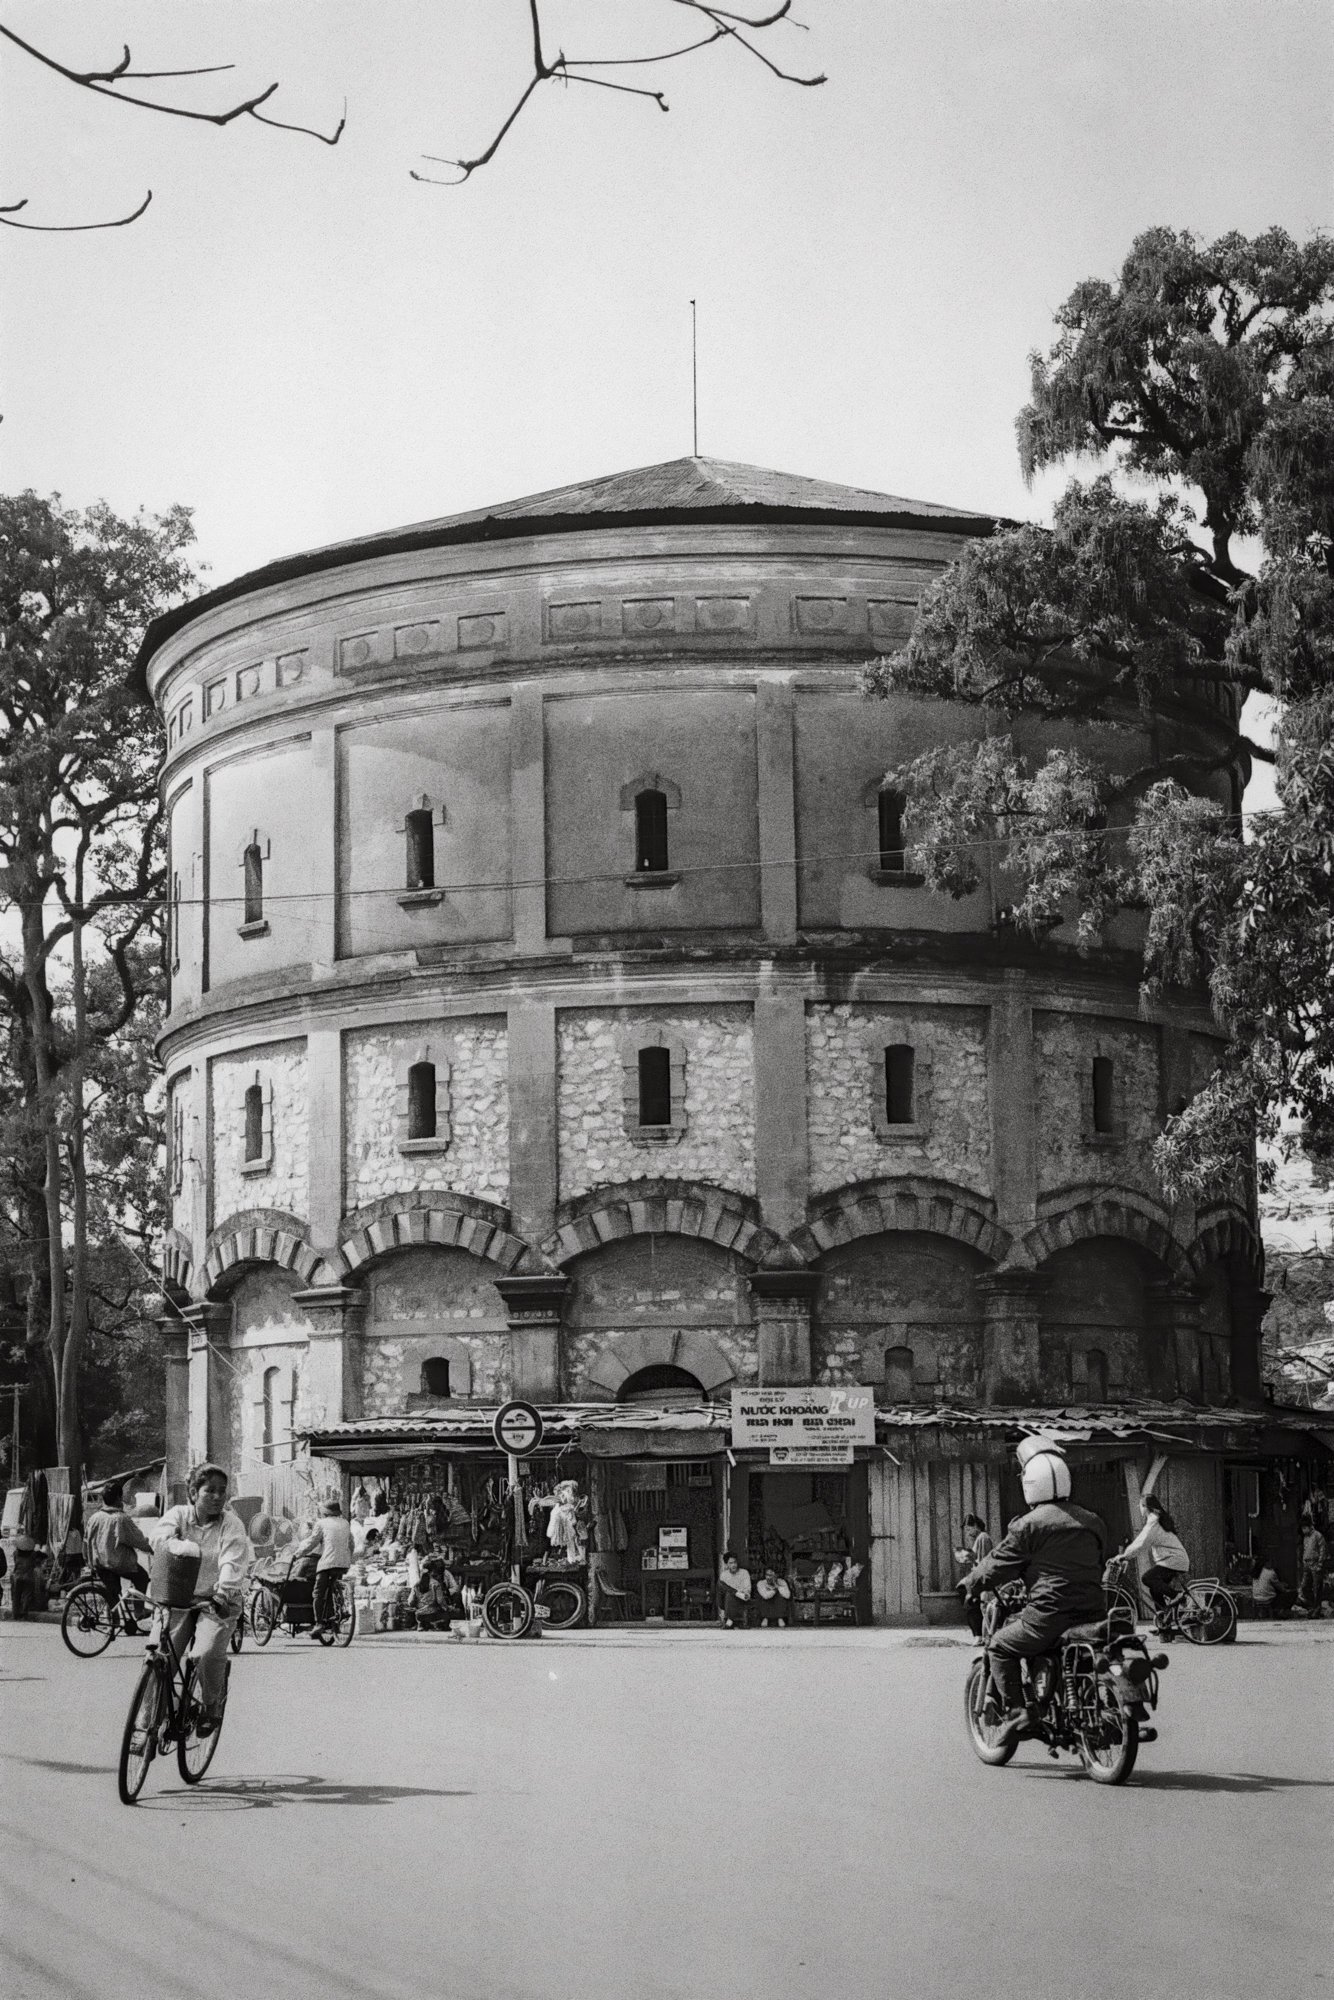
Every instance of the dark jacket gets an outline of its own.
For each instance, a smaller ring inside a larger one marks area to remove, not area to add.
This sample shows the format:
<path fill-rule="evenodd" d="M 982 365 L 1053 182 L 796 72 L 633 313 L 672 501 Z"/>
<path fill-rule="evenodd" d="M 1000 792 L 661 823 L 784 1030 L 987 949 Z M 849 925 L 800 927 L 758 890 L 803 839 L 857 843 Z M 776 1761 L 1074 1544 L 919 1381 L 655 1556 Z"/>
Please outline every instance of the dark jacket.
<path fill-rule="evenodd" d="M 1021 1577 L 1028 1585 L 1030 1602 L 1072 1609 L 1100 1609 L 1103 1603 L 1102 1575 L 1110 1539 L 1105 1525 L 1097 1515 L 1070 1502 L 1043 1503 L 1013 1522 L 998 1546 L 969 1573 L 965 1585 L 970 1596 L 983 1587 L 994 1588 Z"/>

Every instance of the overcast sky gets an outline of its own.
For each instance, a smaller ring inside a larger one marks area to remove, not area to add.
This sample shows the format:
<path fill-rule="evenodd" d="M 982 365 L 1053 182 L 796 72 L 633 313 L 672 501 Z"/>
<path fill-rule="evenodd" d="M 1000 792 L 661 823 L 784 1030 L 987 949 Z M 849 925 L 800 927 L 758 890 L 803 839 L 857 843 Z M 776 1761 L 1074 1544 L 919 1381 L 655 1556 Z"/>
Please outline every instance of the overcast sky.
<path fill-rule="evenodd" d="M 5 21 L 73 66 L 106 64 L 127 39 L 142 69 L 236 61 L 236 73 L 169 88 L 202 107 L 281 78 L 274 113 L 332 127 L 347 99 L 348 129 L 336 150 L 244 121 L 222 131 L 98 103 L 8 49 L 0 51 L 0 200 L 28 197 L 32 220 L 86 222 L 155 198 L 143 221 L 103 235 L 0 235 L 3 324 L 0 479 L 85 502 L 102 495 L 120 509 L 189 502 L 213 581 L 298 549 L 690 451 L 689 297 L 699 298 L 701 451 L 970 508 L 1043 518 L 1064 476 L 1026 493 L 1017 471 L 1012 421 L 1027 392 L 1026 353 L 1051 341 L 1051 312 L 1084 275 L 1113 276 L 1136 231 L 1159 222 L 1212 234 L 1279 223 L 1301 236 L 1330 220 L 1334 12 L 1326 0 L 1213 0 L 1213 4 L 1036 4 L 1036 0 L 798 0 L 805 30 L 775 31 L 763 45 L 791 66 L 829 74 L 819 90 L 782 85 L 733 49 L 711 49 L 658 72 L 671 112 L 599 89 L 543 87 L 488 168 L 461 189 L 421 188 L 407 177 L 422 155 L 478 151 L 524 83 L 528 59 L 526 0 L 401 0 L 401 4 L 95 5 L 7 7 Z M 692 17 L 668 0 L 548 0 L 549 44 L 574 53 L 646 52 L 692 37 Z"/>

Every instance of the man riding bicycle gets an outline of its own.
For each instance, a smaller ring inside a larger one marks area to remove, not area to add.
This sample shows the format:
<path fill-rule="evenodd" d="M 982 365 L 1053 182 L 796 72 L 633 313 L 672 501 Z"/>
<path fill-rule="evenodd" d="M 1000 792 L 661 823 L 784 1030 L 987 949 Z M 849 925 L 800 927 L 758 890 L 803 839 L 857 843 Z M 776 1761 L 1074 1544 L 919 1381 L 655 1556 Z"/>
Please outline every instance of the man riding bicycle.
<path fill-rule="evenodd" d="M 241 1609 L 244 1583 L 251 1551 L 243 1523 L 226 1505 L 229 1476 L 223 1468 L 205 1462 L 191 1472 L 188 1483 L 189 1501 L 168 1510 L 163 1519 L 169 1536 L 192 1542 L 202 1551 L 193 1605 L 169 1613 L 171 1642 L 178 1656 L 187 1640 L 197 1668 L 199 1694 L 203 1712 L 196 1732 L 203 1737 L 215 1730 L 225 1702 L 227 1651 Z"/>
<path fill-rule="evenodd" d="M 124 1630 L 128 1636 L 136 1636 L 135 1599 L 141 1600 L 148 1590 L 149 1576 L 138 1559 L 138 1552 L 151 1553 L 152 1545 L 132 1518 L 123 1512 L 124 1487 L 120 1481 L 109 1481 L 102 1489 L 100 1509 L 91 1516 L 86 1534 L 90 1565 L 110 1604 L 120 1601 L 123 1585 L 129 1585 L 134 1596 L 128 1594 L 123 1608 Z"/>
<path fill-rule="evenodd" d="M 963 1587 L 968 1598 L 1021 1577 L 1029 1586 L 1024 1608 L 994 1635 L 988 1644 L 992 1683 L 1002 1711 L 997 1743 L 1017 1737 L 1029 1722 L 1023 1696 L 1022 1658 L 1054 1652 L 1064 1631 L 1106 1612 L 1102 1576 L 1110 1536 L 1100 1517 L 1070 1502 L 1071 1474 L 1059 1448 L 1043 1438 L 1027 1438 L 1019 1448 L 1023 1493 L 1032 1510 L 1012 1522 L 1001 1542 L 969 1572 Z"/>

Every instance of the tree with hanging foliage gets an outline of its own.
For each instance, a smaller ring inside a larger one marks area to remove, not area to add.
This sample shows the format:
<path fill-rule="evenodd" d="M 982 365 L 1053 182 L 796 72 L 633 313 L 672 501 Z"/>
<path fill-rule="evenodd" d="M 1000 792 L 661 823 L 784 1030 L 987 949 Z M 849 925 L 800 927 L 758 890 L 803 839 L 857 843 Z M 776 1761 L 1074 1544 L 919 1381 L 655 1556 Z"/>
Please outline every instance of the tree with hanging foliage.
<path fill-rule="evenodd" d="M 1290 1109 L 1313 1156 L 1334 1156 L 1334 240 L 1319 234 L 1300 245 L 1281 229 L 1211 243 L 1161 227 L 1137 237 L 1115 283 L 1086 279 L 1055 316 L 1060 333 L 1049 354 L 1032 356 L 1032 399 L 1016 423 L 1025 477 L 1073 458 L 1102 459 L 1108 468 L 1085 485 L 1073 480 L 1055 508 L 1052 527 L 1015 526 L 973 543 L 924 595 L 906 648 L 870 666 L 867 692 L 941 697 L 979 710 L 978 739 L 925 753 L 888 775 L 905 799 L 906 832 L 930 887 L 958 898 L 981 886 L 991 854 L 1013 893 L 1000 921 L 1092 953 L 1124 912 L 1140 915 L 1145 993 L 1204 990 L 1230 1039 L 1212 1081 L 1168 1121 L 1155 1158 L 1166 1194 L 1202 1201 L 1237 1186 L 1257 1137 L 1271 1140 Z M 1162 700 L 1204 692 L 1223 741 L 1215 752 L 1148 754 L 1145 721 Z M 1254 758 L 1273 763 L 1278 806 L 1243 827 L 1230 787 Z M 1126 747 L 1119 758 L 1037 741 L 1046 725 L 1097 722 Z M 1250 695 L 1268 700 L 1272 745 L 1243 728 L 1242 706 Z M 1236 544 L 1257 540 L 1259 565 L 1248 573 Z M 1145 499 L 1126 496 L 1127 478 L 1157 489 Z"/>
<path fill-rule="evenodd" d="M 160 919 L 165 875 L 157 780 L 162 744 L 158 716 L 128 685 L 129 668 L 149 620 L 184 595 L 195 579 L 186 551 L 194 538 L 188 509 L 124 520 L 100 503 L 81 513 L 29 492 L 0 498 L 0 1104 L 8 1160 L 0 1244 L 19 1260 L 29 1356 L 59 1461 L 77 1479 L 83 1451 L 78 1384 L 92 1326 L 116 1321 L 129 1305 L 136 1234 L 146 1245 L 153 1226 L 156 1135 L 144 1112 L 145 1057 L 161 983 Z"/>

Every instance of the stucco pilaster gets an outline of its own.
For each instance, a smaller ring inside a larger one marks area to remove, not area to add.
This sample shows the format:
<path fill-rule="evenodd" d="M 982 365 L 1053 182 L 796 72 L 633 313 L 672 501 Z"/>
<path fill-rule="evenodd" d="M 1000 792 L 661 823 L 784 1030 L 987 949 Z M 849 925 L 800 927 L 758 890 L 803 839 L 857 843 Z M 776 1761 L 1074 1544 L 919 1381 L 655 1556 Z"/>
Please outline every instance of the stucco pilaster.
<path fill-rule="evenodd" d="M 1032 1005 L 1022 983 L 1008 981 L 992 1002 L 988 1022 L 987 1069 L 991 1135 L 992 1190 L 1001 1227 L 1019 1236 L 1035 1223 L 1037 1187 L 1035 1097 L 1037 1087 L 1033 1052 Z"/>
<path fill-rule="evenodd" d="M 336 764 L 336 732 L 332 724 L 318 724 L 312 728 L 309 749 L 309 810 L 306 822 L 312 831 L 309 859 L 311 899 L 305 919 L 313 971 L 331 968 L 337 956 L 337 845 L 338 811 Z"/>
<path fill-rule="evenodd" d="M 498 1277 L 493 1281 L 505 1304 L 509 1328 L 513 1395 L 538 1403 L 554 1403 L 560 1396 L 561 1320 L 563 1301 L 571 1281 L 563 1272 Z"/>
<path fill-rule="evenodd" d="M 556 1012 L 551 1002 L 515 999 L 508 1012 L 510 1208 L 514 1232 L 533 1246 L 554 1232 L 558 1192 Z"/>
<path fill-rule="evenodd" d="M 540 689 L 532 685 L 514 688 L 511 700 L 511 836 L 513 939 L 517 953 L 542 951 L 547 937 L 546 891 L 545 756 L 543 704 Z"/>
<path fill-rule="evenodd" d="M 355 1382 L 352 1347 L 360 1329 L 363 1298 L 359 1289 L 351 1286 L 323 1286 L 292 1294 L 292 1305 L 308 1317 L 309 1333 L 300 1396 L 301 1421 L 317 1428 L 342 1422 L 359 1414 L 355 1406 Z"/>
<path fill-rule="evenodd" d="M 765 1388 L 807 1385 L 812 1381 L 811 1322 L 813 1302 L 820 1285 L 819 1274 L 808 1269 L 753 1272 L 748 1280 L 754 1304 L 757 1339 L 759 1385 Z"/>
<path fill-rule="evenodd" d="M 183 1318 L 188 1325 L 188 1409 L 187 1442 L 190 1466 L 208 1459 L 230 1467 L 229 1368 L 230 1305 L 224 1302 L 202 1301 L 183 1308 Z"/>
<path fill-rule="evenodd" d="M 753 1019 L 756 1191 L 766 1226 L 787 1238 L 805 1222 L 810 1185 L 808 1129 L 805 1007 L 801 994 L 764 986 L 757 995 Z"/>
<path fill-rule="evenodd" d="M 795 937 L 797 922 L 795 779 L 793 731 L 793 690 L 790 682 L 760 681 L 757 690 L 758 815 L 761 925 L 766 938 L 783 942 Z"/>
<path fill-rule="evenodd" d="M 309 1214 L 312 1245 L 323 1251 L 330 1251 L 336 1246 L 343 1209 L 343 1093 L 341 1032 L 336 1029 L 311 1031 L 307 1039 L 307 1084 L 309 1115 Z"/>
<path fill-rule="evenodd" d="M 165 1372 L 164 1483 L 169 1501 L 174 1502 L 185 1496 L 185 1485 L 191 1461 L 190 1446 L 190 1350 L 191 1328 L 187 1320 L 175 1313 L 159 1318 L 156 1323 L 161 1337 Z"/>
<path fill-rule="evenodd" d="M 984 1400 L 989 1403 L 1015 1406 L 1030 1405 L 1041 1401 L 1040 1314 L 1049 1281 L 1040 1274 L 1028 1271 L 997 1271 L 977 1279 L 984 1310 L 983 1351 Z"/>

